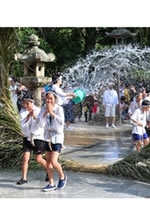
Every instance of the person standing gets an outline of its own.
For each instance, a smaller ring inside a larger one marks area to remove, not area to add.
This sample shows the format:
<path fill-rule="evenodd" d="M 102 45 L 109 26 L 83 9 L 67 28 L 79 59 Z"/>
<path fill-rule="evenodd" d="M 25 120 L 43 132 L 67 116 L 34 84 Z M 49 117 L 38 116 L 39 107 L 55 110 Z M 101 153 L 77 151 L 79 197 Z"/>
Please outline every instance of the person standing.
<path fill-rule="evenodd" d="M 128 102 L 127 102 L 125 97 L 123 95 L 120 99 L 120 111 L 121 119 L 122 123 L 123 123 L 125 119 L 129 118 L 128 111 L 128 106 L 129 108 Z"/>
<path fill-rule="evenodd" d="M 45 151 L 47 166 L 47 171 L 49 179 L 49 184 L 45 187 L 43 189 L 44 192 L 46 192 L 54 190 L 57 188 L 61 189 L 65 187 L 67 182 L 67 176 L 65 175 L 61 165 L 58 160 L 59 155 L 61 152 L 64 141 L 64 114 L 63 107 L 57 104 L 57 98 L 58 100 L 56 93 L 52 91 L 48 91 L 46 94 L 46 99 L 45 97 L 46 104 L 41 110 L 41 111 L 37 119 L 37 124 L 38 124 L 44 129 L 45 133 L 46 148 Z M 57 186 L 55 184 L 53 175 L 53 171 L 54 169 L 58 172 L 59 178 L 59 180 Z"/>
<path fill-rule="evenodd" d="M 19 113 L 22 107 L 22 98 L 27 95 L 30 91 L 29 90 L 26 86 L 21 83 L 18 83 L 17 88 L 17 106 Z"/>
<path fill-rule="evenodd" d="M 114 85 L 113 83 L 109 83 L 108 85 L 108 89 L 104 91 L 104 93 L 102 103 L 104 108 L 105 114 L 106 128 L 109 128 L 109 124 L 110 120 L 112 121 L 112 125 L 110 125 L 114 128 L 116 128 L 115 124 L 116 110 L 116 106 L 119 105 L 119 100 L 117 91 L 114 89 Z"/>
<path fill-rule="evenodd" d="M 148 135 L 145 128 L 147 124 L 147 118 L 146 114 L 150 109 L 150 101 L 148 100 L 143 100 L 141 107 L 135 110 L 135 111 L 130 118 L 132 120 L 133 126 L 132 133 L 133 141 L 135 142 L 136 146 L 136 150 L 138 153 L 141 149 L 143 143 L 144 148 L 149 142 L 149 140 Z"/>
<path fill-rule="evenodd" d="M 17 106 L 17 86 L 14 80 L 10 77 L 8 78 L 9 82 L 9 85 L 10 83 L 9 88 L 11 99 L 13 103 L 13 105 L 16 110 L 17 111 L 18 111 Z"/>
<path fill-rule="evenodd" d="M 73 106 L 74 108 L 74 103 L 71 98 L 68 103 L 64 105 L 63 104 L 65 119 L 65 125 L 66 123 L 65 127 L 67 127 L 64 129 L 69 130 L 74 128 L 71 126 L 72 121 L 73 123 L 74 121 L 74 113 Z"/>
<path fill-rule="evenodd" d="M 142 102 L 143 100 L 142 93 L 137 93 L 137 95 L 133 98 L 131 98 L 131 102 L 130 100 L 128 111 L 129 117 L 134 113 L 137 108 L 141 107 Z"/>
<path fill-rule="evenodd" d="M 124 92 L 124 96 L 125 98 L 127 103 L 129 103 L 130 99 L 130 92 L 129 85 L 127 84 L 125 84 Z"/>
<path fill-rule="evenodd" d="M 92 120 L 92 111 L 94 103 L 94 98 L 92 93 L 91 93 L 85 97 L 84 104 L 87 108 L 87 111 L 85 113 L 85 121 L 87 122 Z"/>
<path fill-rule="evenodd" d="M 147 132 L 149 139 L 149 143 L 150 141 L 150 110 L 146 112 L 146 119 L 147 123 L 145 128 L 146 130 L 146 134 Z M 146 97 L 143 99 L 146 100 L 150 101 L 150 90 L 148 89 L 146 89 Z"/>
<path fill-rule="evenodd" d="M 62 83 L 62 76 L 60 75 L 56 75 L 52 78 L 53 86 L 52 84 L 52 89 L 50 89 L 56 93 L 58 98 L 57 103 L 58 104 L 62 106 L 63 104 L 67 104 L 69 99 L 71 99 L 77 96 L 76 95 L 76 94 L 72 92 L 73 93 L 64 92 L 61 87 Z"/>
<path fill-rule="evenodd" d="M 51 90 L 55 92 L 57 95 L 57 104 L 61 106 L 63 106 L 64 114 L 66 113 L 65 110 L 66 106 L 72 98 L 76 97 L 75 93 L 71 92 L 67 92 L 69 91 L 69 84 L 68 84 L 66 89 L 63 90 L 61 87 L 62 85 L 62 76 L 60 74 L 56 74 L 58 75 L 53 76 L 52 81 L 53 83 L 52 88 Z M 67 120 L 66 127 L 66 129 L 72 129 L 73 127 L 71 126 L 71 122 Z M 63 147 L 64 148 L 65 148 L 64 144 Z"/>
<path fill-rule="evenodd" d="M 16 184 L 19 185 L 20 185 L 24 184 L 28 182 L 27 175 L 28 171 L 28 167 L 30 158 L 32 151 L 35 155 L 35 158 L 38 163 L 46 170 L 46 161 L 42 156 L 45 150 L 44 131 L 44 129 L 39 127 L 36 123 L 36 118 L 40 111 L 40 108 L 34 105 L 34 102 L 31 96 L 29 95 L 27 95 L 23 97 L 22 102 L 23 107 L 20 112 L 20 118 L 22 131 L 23 137 L 23 151 L 22 170 L 22 178 L 19 180 L 18 180 Z"/>

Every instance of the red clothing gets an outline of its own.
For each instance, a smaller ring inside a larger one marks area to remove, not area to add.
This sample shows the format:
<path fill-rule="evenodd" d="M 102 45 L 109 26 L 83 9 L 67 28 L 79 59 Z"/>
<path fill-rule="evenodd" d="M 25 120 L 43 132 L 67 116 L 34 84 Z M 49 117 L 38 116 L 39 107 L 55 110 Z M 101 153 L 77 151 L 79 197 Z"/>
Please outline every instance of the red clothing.
<path fill-rule="evenodd" d="M 97 111 L 97 107 L 98 107 L 97 103 L 94 103 L 93 107 L 92 108 L 92 113 L 96 113 Z"/>

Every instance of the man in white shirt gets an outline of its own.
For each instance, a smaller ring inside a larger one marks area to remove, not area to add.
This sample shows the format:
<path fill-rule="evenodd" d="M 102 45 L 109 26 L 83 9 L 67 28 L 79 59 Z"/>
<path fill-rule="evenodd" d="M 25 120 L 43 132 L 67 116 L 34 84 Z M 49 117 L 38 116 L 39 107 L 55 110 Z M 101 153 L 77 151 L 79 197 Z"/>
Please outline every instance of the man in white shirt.
<path fill-rule="evenodd" d="M 115 123 L 116 111 L 116 107 L 119 103 L 118 93 L 117 92 L 113 87 L 114 86 L 113 83 L 109 83 L 108 85 L 108 89 L 104 91 L 104 93 L 102 102 L 105 112 L 106 128 L 109 128 L 109 122 L 111 118 L 112 120 L 112 127 L 115 128 L 116 128 Z"/>

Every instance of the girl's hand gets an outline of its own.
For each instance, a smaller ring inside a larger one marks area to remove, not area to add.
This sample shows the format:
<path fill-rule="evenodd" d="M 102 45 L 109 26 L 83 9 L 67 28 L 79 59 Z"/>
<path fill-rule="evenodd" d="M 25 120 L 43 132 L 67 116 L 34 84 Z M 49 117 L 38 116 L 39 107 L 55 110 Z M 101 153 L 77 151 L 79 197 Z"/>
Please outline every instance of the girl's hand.
<path fill-rule="evenodd" d="M 54 107 L 53 104 L 49 103 L 48 105 L 47 103 L 47 109 L 50 114 L 52 112 Z"/>
<path fill-rule="evenodd" d="M 33 110 L 32 110 L 30 114 L 31 114 L 31 118 L 32 116 L 35 120 L 36 119 L 36 115 Z"/>
<path fill-rule="evenodd" d="M 52 103 L 48 103 L 50 104 L 47 104 L 47 113 L 48 113 L 52 116 L 54 116 L 55 115 L 53 111 L 54 105 Z"/>
<path fill-rule="evenodd" d="M 32 117 L 35 119 L 36 119 L 36 115 L 35 115 L 33 110 L 31 110 L 27 116 L 26 119 L 26 121 L 27 123 L 31 116 Z"/>

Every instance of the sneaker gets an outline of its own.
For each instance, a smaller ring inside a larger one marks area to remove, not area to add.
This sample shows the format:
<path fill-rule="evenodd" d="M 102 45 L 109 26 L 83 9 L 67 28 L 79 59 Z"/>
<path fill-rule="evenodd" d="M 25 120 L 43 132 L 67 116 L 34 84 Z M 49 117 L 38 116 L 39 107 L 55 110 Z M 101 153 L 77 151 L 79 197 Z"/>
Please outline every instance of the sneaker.
<path fill-rule="evenodd" d="M 29 180 L 25 180 L 21 178 L 18 182 L 17 180 L 17 183 L 15 184 L 20 185 L 27 183 L 28 181 Z"/>
<path fill-rule="evenodd" d="M 57 188 L 62 189 L 66 186 L 67 180 L 67 176 L 65 176 L 65 177 L 62 181 L 60 178 L 58 184 Z"/>
<path fill-rule="evenodd" d="M 112 128 L 118 128 L 113 124 L 112 124 Z"/>
<path fill-rule="evenodd" d="M 109 128 L 109 125 L 107 123 L 105 127 L 108 128 Z"/>
<path fill-rule="evenodd" d="M 46 173 L 45 181 L 49 181 L 48 173 L 47 175 Z"/>
<path fill-rule="evenodd" d="M 74 127 L 70 125 L 68 128 L 70 129 L 74 129 Z"/>
<path fill-rule="evenodd" d="M 71 130 L 75 128 L 73 126 L 69 126 L 65 128 L 67 129 L 65 130 Z"/>
<path fill-rule="evenodd" d="M 56 190 L 56 186 L 54 186 L 56 185 L 52 186 L 49 184 L 44 188 L 43 187 L 42 191 L 47 192 L 51 191 Z"/>

